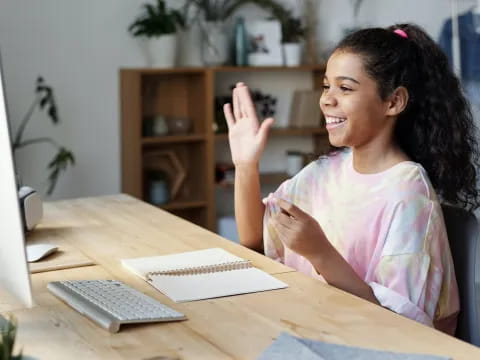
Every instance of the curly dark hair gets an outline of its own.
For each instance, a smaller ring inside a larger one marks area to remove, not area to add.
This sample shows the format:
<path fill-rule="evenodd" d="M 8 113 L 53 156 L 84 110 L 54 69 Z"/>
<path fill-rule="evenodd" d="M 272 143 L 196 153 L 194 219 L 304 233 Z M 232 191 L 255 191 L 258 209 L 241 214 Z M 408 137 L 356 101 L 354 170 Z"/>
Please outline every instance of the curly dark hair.
<path fill-rule="evenodd" d="M 408 90 L 409 98 L 407 106 L 397 119 L 394 131 L 395 141 L 410 158 L 424 167 L 441 201 L 460 206 L 469 210 L 477 209 L 480 205 L 480 200 L 476 182 L 477 174 L 476 169 L 479 162 L 478 145 L 475 136 L 476 130 L 468 101 L 464 97 L 459 81 L 450 68 L 447 57 L 433 40 L 418 26 L 411 24 L 399 24 L 386 28 L 370 28 L 360 30 L 349 35 L 338 44 L 334 51 L 339 50 L 351 52 L 359 55 L 363 60 L 367 74 L 376 81 L 381 99 L 386 100 L 396 88 L 403 86 Z M 408 35 L 407 39 L 393 31 L 400 28 Z"/>

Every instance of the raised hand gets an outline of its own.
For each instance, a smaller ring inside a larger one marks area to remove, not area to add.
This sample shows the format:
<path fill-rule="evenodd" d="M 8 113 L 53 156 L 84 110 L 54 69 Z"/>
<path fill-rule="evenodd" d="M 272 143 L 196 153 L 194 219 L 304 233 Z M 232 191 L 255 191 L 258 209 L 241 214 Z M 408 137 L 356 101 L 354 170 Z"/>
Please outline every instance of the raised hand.
<path fill-rule="evenodd" d="M 248 87 L 243 83 L 238 83 L 233 91 L 233 114 L 231 104 L 224 104 L 224 112 L 229 131 L 229 143 L 232 156 L 232 160 L 235 166 L 244 165 L 257 165 L 266 142 L 269 128 L 274 122 L 274 118 L 269 118 L 264 120 L 260 126 L 255 107 L 252 101 Z"/>

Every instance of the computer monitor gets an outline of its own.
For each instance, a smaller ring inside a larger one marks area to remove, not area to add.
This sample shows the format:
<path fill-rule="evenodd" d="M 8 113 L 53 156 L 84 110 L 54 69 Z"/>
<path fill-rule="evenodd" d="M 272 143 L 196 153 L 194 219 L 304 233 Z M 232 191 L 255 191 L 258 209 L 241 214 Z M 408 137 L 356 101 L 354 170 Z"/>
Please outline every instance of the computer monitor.
<path fill-rule="evenodd" d="M 4 77 L 0 58 L 0 302 L 9 304 L 13 301 L 15 304 L 19 303 L 27 307 L 31 307 L 33 302 L 29 273 L 26 256 L 25 245 L 25 239 L 20 209 L 13 156 L 12 151 L 4 89 Z"/>

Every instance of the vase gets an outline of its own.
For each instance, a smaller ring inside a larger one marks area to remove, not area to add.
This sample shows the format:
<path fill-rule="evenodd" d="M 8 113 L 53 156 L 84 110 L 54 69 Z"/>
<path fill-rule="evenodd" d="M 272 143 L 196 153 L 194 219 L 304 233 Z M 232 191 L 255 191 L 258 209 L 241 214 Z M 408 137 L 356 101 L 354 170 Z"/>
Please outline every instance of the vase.
<path fill-rule="evenodd" d="M 225 64 L 228 60 L 229 53 L 228 50 L 228 38 L 225 31 L 223 22 L 217 21 L 207 21 L 202 24 L 202 59 L 205 65 L 210 66 L 217 66 Z"/>
<path fill-rule="evenodd" d="M 283 45 L 284 65 L 287 66 L 299 66 L 301 63 L 302 47 L 301 43 L 284 43 Z"/>
<path fill-rule="evenodd" d="M 162 35 L 158 37 L 154 37 L 142 40 L 143 42 L 142 46 L 144 55 L 146 59 L 147 67 L 168 68 L 175 67 L 177 47 L 177 38 L 176 34 L 169 34 L 167 35 Z"/>

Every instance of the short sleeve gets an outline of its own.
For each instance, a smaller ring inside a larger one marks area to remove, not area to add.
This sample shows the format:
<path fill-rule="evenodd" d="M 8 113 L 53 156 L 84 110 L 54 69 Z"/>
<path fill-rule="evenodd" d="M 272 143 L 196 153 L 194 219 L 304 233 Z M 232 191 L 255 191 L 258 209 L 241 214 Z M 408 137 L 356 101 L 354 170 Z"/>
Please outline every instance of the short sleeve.
<path fill-rule="evenodd" d="M 440 273 L 433 268 L 432 276 L 429 276 L 431 265 L 431 260 L 429 254 L 419 253 L 413 254 L 405 254 L 383 257 L 376 270 L 375 280 L 369 283 L 377 299 L 381 305 L 395 312 L 417 321 L 425 324 L 429 326 L 433 326 L 433 319 L 434 313 L 428 313 L 429 306 L 425 302 L 427 297 L 426 294 L 429 290 L 436 289 L 436 297 L 429 299 L 435 303 L 438 302 L 439 290 L 442 278 Z"/>
<path fill-rule="evenodd" d="M 399 202 L 395 207 L 381 257 L 374 271 L 374 275 L 369 284 L 380 304 L 400 314 L 432 327 L 437 316 L 446 315 L 436 313 L 444 280 L 443 268 L 450 268 L 442 263 L 452 259 L 441 255 L 448 248 L 446 232 L 442 216 L 439 216 L 440 208 L 439 204 L 426 198 L 419 197 Z"/>

